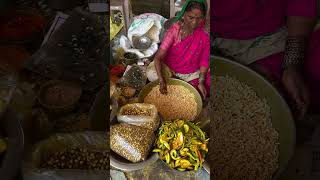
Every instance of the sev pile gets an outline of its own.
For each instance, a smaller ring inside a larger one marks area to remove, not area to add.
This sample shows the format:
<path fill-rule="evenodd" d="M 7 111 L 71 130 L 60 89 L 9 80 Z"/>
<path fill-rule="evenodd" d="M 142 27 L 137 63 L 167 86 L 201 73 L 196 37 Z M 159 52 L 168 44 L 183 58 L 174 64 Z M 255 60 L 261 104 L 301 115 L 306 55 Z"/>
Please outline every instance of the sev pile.
<path fill-rule="evenodd" d="M 253 89 L 237 80 L 232 78 L 219 76 L 214 78 L 214 96 L 211 100 L 211 134 L 209 160 L 214 179 L 221 180 L 270 180 L 278 167 L 279 149 L 279 145 L 278 132 L 272 126 L 270 108 L 265 99 L 259 98 Z"/>
<path fill-rule="evenodd" d="M 153 88 L 145 98 L 144 101 L 145 103 L 154 104 L 157 108 L 158 111 L 162 117 L 166 120 L 184 119 L 189 120 L 194 120 L 197 114 L 197 105 L 194 94 L 189 90 L 183 86 L 179 85 L 168 85 L 167 88 L 168 93 L 166 95 L 162 94 L 161 93 L 159 89 L 159 85 L 158 85 L 154 87 Z"/>

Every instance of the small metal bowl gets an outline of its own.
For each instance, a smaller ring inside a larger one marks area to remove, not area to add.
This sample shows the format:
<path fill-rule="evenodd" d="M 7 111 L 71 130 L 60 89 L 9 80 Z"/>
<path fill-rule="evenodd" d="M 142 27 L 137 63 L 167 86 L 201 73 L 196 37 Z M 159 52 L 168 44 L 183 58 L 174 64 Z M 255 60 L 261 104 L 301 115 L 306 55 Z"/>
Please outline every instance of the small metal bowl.
<path fill-rule="evenodd" d="M 146 50 L 147 49 L 151 46 L 152 42 L 150 38 L 146 36 L 143 36 L 136 38 L 133 40 L 133 44 L 134 48 L 142 50 Z"/>

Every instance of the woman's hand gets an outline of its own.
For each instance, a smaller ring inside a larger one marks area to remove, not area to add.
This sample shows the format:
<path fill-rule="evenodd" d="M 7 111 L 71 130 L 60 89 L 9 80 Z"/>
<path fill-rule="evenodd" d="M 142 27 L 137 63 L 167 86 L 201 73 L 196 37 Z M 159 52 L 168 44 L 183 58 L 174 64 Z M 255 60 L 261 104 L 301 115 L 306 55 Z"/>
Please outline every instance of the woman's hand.
<path fill-rule="evenodd" d="M 159 80 L 160 84 L 160 92 L 163 94 L 167 94 L 167 84 L 165 79 L 164 78 L 160 78 Z"/>
<path fill-rule="evenodd" d="M 205 87 L 204 83 L 199 83 L 198 88 L 200 92 L 203 97 L 203 99 L 206 99 L 207 95 L 207 91 Z"/>
<path fill-rule="evenodd" d="M 294 101 L 295 105 L 295 115 L 297 116 L 298 120 L 302 120 L 304 117 L 308 109 L 310 103 L 309 94 L 308 90 L 305 83 L 304 82 L 302 77 L 298 70 L 294 67 L 289 67 L 289 68 L 285 70 L 282 76 L 282 82 L 288 93 Z"/>

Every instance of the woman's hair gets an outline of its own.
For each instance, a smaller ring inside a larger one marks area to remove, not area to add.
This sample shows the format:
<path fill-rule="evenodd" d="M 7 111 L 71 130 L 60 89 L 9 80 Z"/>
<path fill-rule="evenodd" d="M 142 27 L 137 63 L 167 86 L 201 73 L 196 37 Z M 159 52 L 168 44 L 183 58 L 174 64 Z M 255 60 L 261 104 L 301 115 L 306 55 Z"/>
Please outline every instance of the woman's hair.
<path fill-rule="evenodd" d="M 187 12 L 188 12 L 194 9 L 198 9 L 201 10 L 203 15 L 205 16 L 206 14 L 206 10 L 205 5 L 204 3 L 200 3 L 195 1 L 191 1 L 187 6 L 185 10 Z"/>

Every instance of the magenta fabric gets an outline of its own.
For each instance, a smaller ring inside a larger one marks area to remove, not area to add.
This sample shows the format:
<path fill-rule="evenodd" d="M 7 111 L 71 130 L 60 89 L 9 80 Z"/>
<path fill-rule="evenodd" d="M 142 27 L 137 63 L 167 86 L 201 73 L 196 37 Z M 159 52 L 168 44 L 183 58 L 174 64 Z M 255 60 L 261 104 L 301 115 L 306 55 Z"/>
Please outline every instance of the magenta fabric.
<path fill-rule="evenodd" d="M 188 74 L 193 73 L 197 71 L 202 67 L 209 67 L 210 55 L 210 39 L 209 34 L 204 31 L 204 24 L 202 24 L 197 28 L 196 28 L 192 34 L 188 36 L 183 39 L 180 39 L 180 33 L 181 25 L 177 22 L 170 27 L 167 32 L 161 44 L 160 49 L 165 50 L 167 54 L 163 62 L 172 70 L 177 73 L 184 74 Z M 208 72 L 205 84 L 208 94 L 210 91 L 210 72 Z M 199 81 L 198 79 L 188 82 L 197 88 Z"/>
<path fill-rule="evenodd" d="M 228 0 L 227 2 L 224 0 L 212 0 L 211 21 L 211 31 L 218 36 L 223 38 L 244 40 L 245 39 L 250 39 L 277 31 L 281 27 L 285 25 L 285 16 L 298 16 L 317 17 L 317 0 Z"/>
<path fill-rule="evenodd" d="M 312 34 L 307 55 L 305 59 L 304 76 L 310 92 L 312 106 L 315 108 L 319 107 L 320 103 L 320 68 L 319 70 L 320 64 L 320 30 L 317 30 Z M 260 60 L 256 62 L 259 66 L 265 70 L 271 77 L 277 81 L 277 84 L 281 84 L 281 77 L 282 75 L 281 66 L 284 54 L 285 53 L 278 53 Z M 285 94 L 283 91 L 283 87 L 278 87 L 283 94 Z"/>
<path fill-rule="evenodd" d="M 200 69 L 200 67 L 209 67 L 210 49 L 210 41 L 209 34 L 204 31 L 203 27 L 198 27 L 200 28 L 195 29 L 193 33 L 182 40 L 179 40 L 179 36 L 180 28 L 181 27 L 179 23 L 175 23 L 170 27 L 165 36 L 160 48 L 166 51 L 167 53 L 164 63 L 171 69 L 178 73 L 185 74 L 193 73 Z"/>

